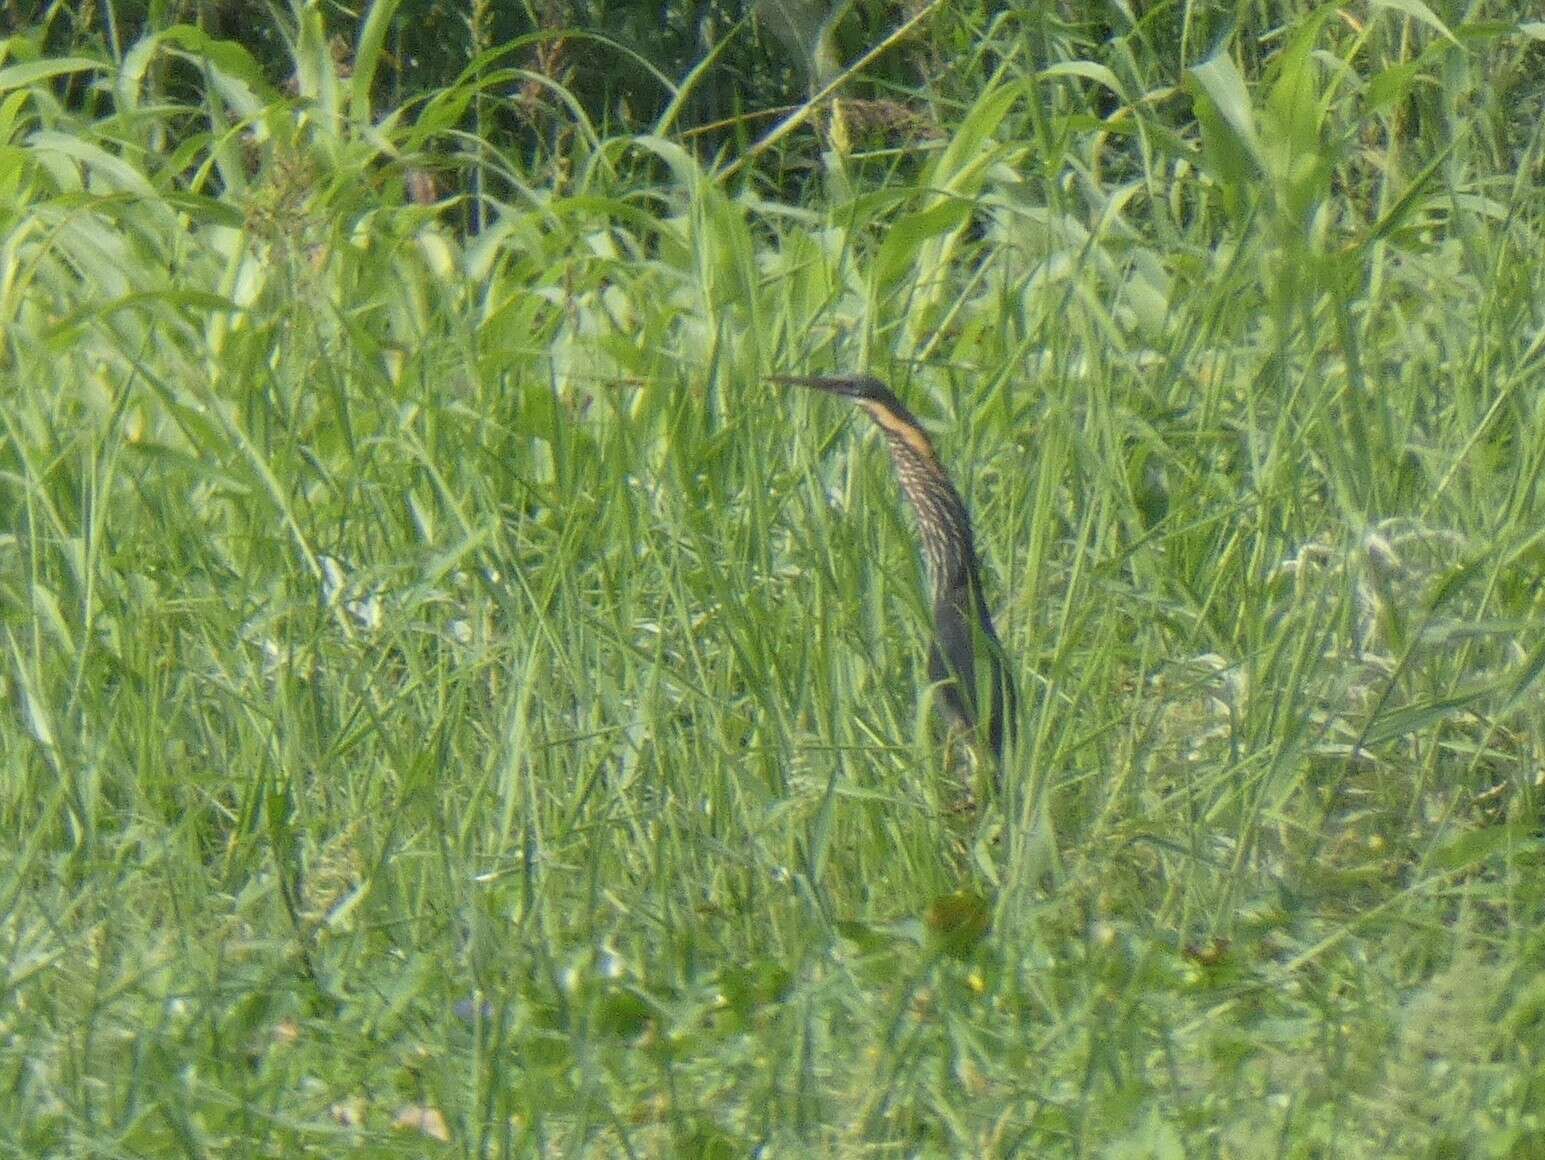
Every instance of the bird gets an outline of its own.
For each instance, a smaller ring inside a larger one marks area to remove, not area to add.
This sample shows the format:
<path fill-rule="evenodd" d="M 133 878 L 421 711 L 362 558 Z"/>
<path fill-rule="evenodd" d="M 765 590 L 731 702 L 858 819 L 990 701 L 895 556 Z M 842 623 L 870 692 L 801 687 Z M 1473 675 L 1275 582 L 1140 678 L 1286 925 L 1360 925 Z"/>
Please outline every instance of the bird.
<path fill-rule="evenodd" d="M 884 435 L 901 488 L 915 513 L 932 600 L 933 633 L 928 662 L 929 679 L 940 687 L 939 698 L 946 716 L 968 733 L 985 740 L 1001 767 L 1005 744 L 1013 741 L 1018 702 L 1015 683 L 984 597 L 972 526 L 964 501 L 941 462 L 927 432 L 899 398 L 880 380 L 868 375 L 772 376 L 773 383 L 808 388 L 847 399 L 866 411 Z"/>

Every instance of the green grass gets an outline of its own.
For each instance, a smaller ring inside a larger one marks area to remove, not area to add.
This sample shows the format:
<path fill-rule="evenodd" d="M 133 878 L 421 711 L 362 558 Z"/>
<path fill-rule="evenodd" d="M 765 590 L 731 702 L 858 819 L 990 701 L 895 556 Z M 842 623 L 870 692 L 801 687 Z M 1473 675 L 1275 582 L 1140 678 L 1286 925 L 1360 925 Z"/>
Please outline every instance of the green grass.
<path fill-rule="evenodd" d="M 287 98 L 237 49 L 180 29 L 142 43 L 121 66 L 39 57 L 19 39 L 0 63 L 0 690 L 0 1156 L 653 1155 L 1528 1156 L 1544 1150 L 1545 901 L 1541 478 L 1545 457 L 1540 31 L 1505 13 L 1442 24 L 1416 3 L 1359 11 L 1283 9 L 1270 34 L 1179 58 L 1163 12 L 1109 43 L 958 15 L 946 31 L 970 48 L 946 91 L 894 95 L 935 128 L 900 144 L 857 122 L 791 133 L 757 156 L 705 161 L 666 136 L 612 136 L 577 120 L 562 171 L 536 172 L 452 132 L 481 79 L 400 111 L 368 109 L 377 41 L 340 78 L 314 23 L 296 41 L 300 96 Z M 930 425 L 975 514 L 993 608 L 1027 703 L 1004 794 L 959 812 L 960 778 L 925 709 L 927 611 L 914 538 L 879 441 L 845 406 L 766 385 L 767 373 L 836 369 L 881 373 Z M 434 161 L 458 175 L 440 208 L 405 201 L 405 167 Z M 475 171 L 489 197 L 487 232 L 467 239 L 445 224 Z M 89 113 L 60 105 L 58 75 L 100 82 Z M 201 77 L 194 99 L 155 87 L 172 63 Z"/>

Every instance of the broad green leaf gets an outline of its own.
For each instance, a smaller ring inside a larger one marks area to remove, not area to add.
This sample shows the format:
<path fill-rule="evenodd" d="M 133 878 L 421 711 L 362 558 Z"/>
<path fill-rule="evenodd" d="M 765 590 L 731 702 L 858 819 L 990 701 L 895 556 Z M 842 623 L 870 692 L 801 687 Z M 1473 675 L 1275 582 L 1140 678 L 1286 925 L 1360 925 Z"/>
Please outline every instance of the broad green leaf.
<path fill-rule="evenodd" d="M 0 68 L 0 92 L 33 85 L 56 77 L 85 71 L 106 69 L 102 62 L 82 57 L 62 57 L 27 62 Z"/>
<path fill-rule="evenodd" d="M 934 189 L 956 193 L 974 193 L 979 187 L 980 176 L 991 161 L 995 151 L 989 147 L 989 142 L 1014 104 L 1022 96 L 1018 85 L 997 85 L 990 83 L 988 88 L 973 105 L 940 155 L 928 169 L 928 182 Z"/>
<path fill-rule="evenodd" d="M 356 125 L 367 125 L 373 116 L 370 104 L 371 92 L 387 38 L 391 30 L 391 22 L 402 0 L 375 0 L 369 5 L 367 14 L 359 29 L 355 49 L 351 82 L 351 116 Z"/>
<path fill-rule="evenodd" d="M 244 46 L 232 40 L 215 39 L 196 26 L 177 24 L 141 39 L 126 52 L 118 81 L 120 98 L 134 106 L 139 106 L 144 78 L 151 64 L 165 46 L 172 46 L 205 65 L 215 74 L 216 82 L 241 115 L 250 115 L 261 103 L 255 94 L 269 88 L 261 67 Z"/>
<path fill-rule="evenodd" d="M 1369 112 L 1379 112 L 1397 105 L 1406 98 L 1412 86 L 1422 72 L 1422 67 L 1417 61 L 1407 61 L 1390 65 L 1374 75 L 1368 85 L 1367 104 Z"/>
<path fill-rule="evenodd" d="M 148 199 L 159 199 L 159 194 L 145 174 L 119 156 L 106 150 L 91 137 L 41 129 L 29 139 L 29 145 L 37 154 L 51 154 L 78 163 L 85 171 L 88 178 L 98 179 L 93 183 L 88 181 L 88 188 L 95 184 L 94 192 L 126 192 Z"/>
<path fill-rule="evenodd" d="M 956 229 L 970 217 L 971 204 L 959 198 L 940 202 L 931 208 L 903 217 L 887 230 L 875 260 L 874 277 L 879 285 L 886 286 L 915 266 L 919 251 L 924 243 Z"/>
<path fill-rule="evenodd" d="M 1479 689 L 1453 696 L 1401 707 L 1380 714 L 1367 728 L 1362 738 L 1362 745 L 1372 747 L 1428 729 L 1451 719 L 1472 706 L 1482 697 L 1496 691 L 1494 681 Z"/>
<path fill-rule="evenodd" d="M 1457 146 L 1457 141 L 1452 141 L 1432 159 L 1414 179 L 1393 205 L 1386 211 L 1369 232 L 1364 244 L 1370 244 L 1389 236 L 1396 231 L 1423 201 L 1427 191 Z"/>
<path fill-rule="evenodd" d="M 1443 36 L 1457 47 L 1459 42 L 1443 21 L 1421 0 L 1371 0 L 1374 7 L 1386 8 L 1400 13 L 1426 25 Z"/>
<path fill-rule="evenodd" d="M 1232 57 L 1222 51 L 1190 70 L 1190 75 L 1209 99 L 1219 115 L 1239 139 L 1251 159 L 1259 162 L 1261 151 L 1255 116 L 1248 88 Z"/>
<path fill-rule="evenodd" d="M 1545 842 L 1540 837 L 1538 825 L 1531 822 L 1514 822 L 1465 832 L 1439 846 L 1433 853 L 1430 860 L 1434 870 L 1459 871 L 1493 858 L 1524 850 L 1538 851 L 1545 847 Z"/>
<path fill-rule="evenodd" d="M 1085 60 L 1077 60 L 1055 63 L 1041 70 L 1037 75 L 1042 79 L 1054 79 L 1062 77 L 1076 77 L 1089 80 L 1108 89 L 1120 98 L 1124 104 L 1128 105 L 1132 103 L 1118 77 L 1110 68 L 1102 64 Z"/>

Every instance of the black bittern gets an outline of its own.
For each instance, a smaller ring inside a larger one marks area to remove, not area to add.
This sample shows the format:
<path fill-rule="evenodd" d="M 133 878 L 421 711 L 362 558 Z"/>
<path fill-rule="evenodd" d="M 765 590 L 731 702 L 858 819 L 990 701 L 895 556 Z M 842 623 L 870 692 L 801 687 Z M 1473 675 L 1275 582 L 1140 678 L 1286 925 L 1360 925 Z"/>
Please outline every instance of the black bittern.
<path fill-rule="evenodd" d="M 811 388 L 852 400 L 867 412 L 883 432 L 903 490 L 915 512 L 932 592 L 934 631 L 928 666 L 930 680 L 940 685 L 939 695 L 946 713 L 969 732 L 981 735 L 982 731 L 1001 764 L 1005 737 L 1013 738 L 1018 696 L 984 598 L 970 520 L 961 496 L 941 464 L 927 433 L 891 390 L 870 376 L 777 376 L 774 382 Z"/>

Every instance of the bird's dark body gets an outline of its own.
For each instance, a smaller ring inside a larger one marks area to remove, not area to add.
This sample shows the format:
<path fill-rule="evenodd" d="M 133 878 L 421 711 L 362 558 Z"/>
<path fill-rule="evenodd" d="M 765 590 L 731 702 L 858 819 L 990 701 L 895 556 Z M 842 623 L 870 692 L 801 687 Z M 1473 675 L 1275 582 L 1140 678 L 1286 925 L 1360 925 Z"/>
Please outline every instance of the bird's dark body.
<path fill-rule="evenodd" d="M 947 714 L 970 730 L 985 726 L 985 738 L 1001 761 L 1005 738 L 1012 738 L 1017 707 L 1016 689 L 984 599 L 970 520 L 961 496 L 943 468 L 924 429 L 899 399 L 880 381 L 869 376 L 835 377 L 778 377 L 775 382 L 808 387 L 850 399 L 867 411 L 883 432 L 903 490 L 915 511 L 932 592 L 934 637 L 929 656 L 929 680 L 940 684 L 940 696 Z M 980 702 L 984 690 L 989 700 L 984 716 Z"/>

